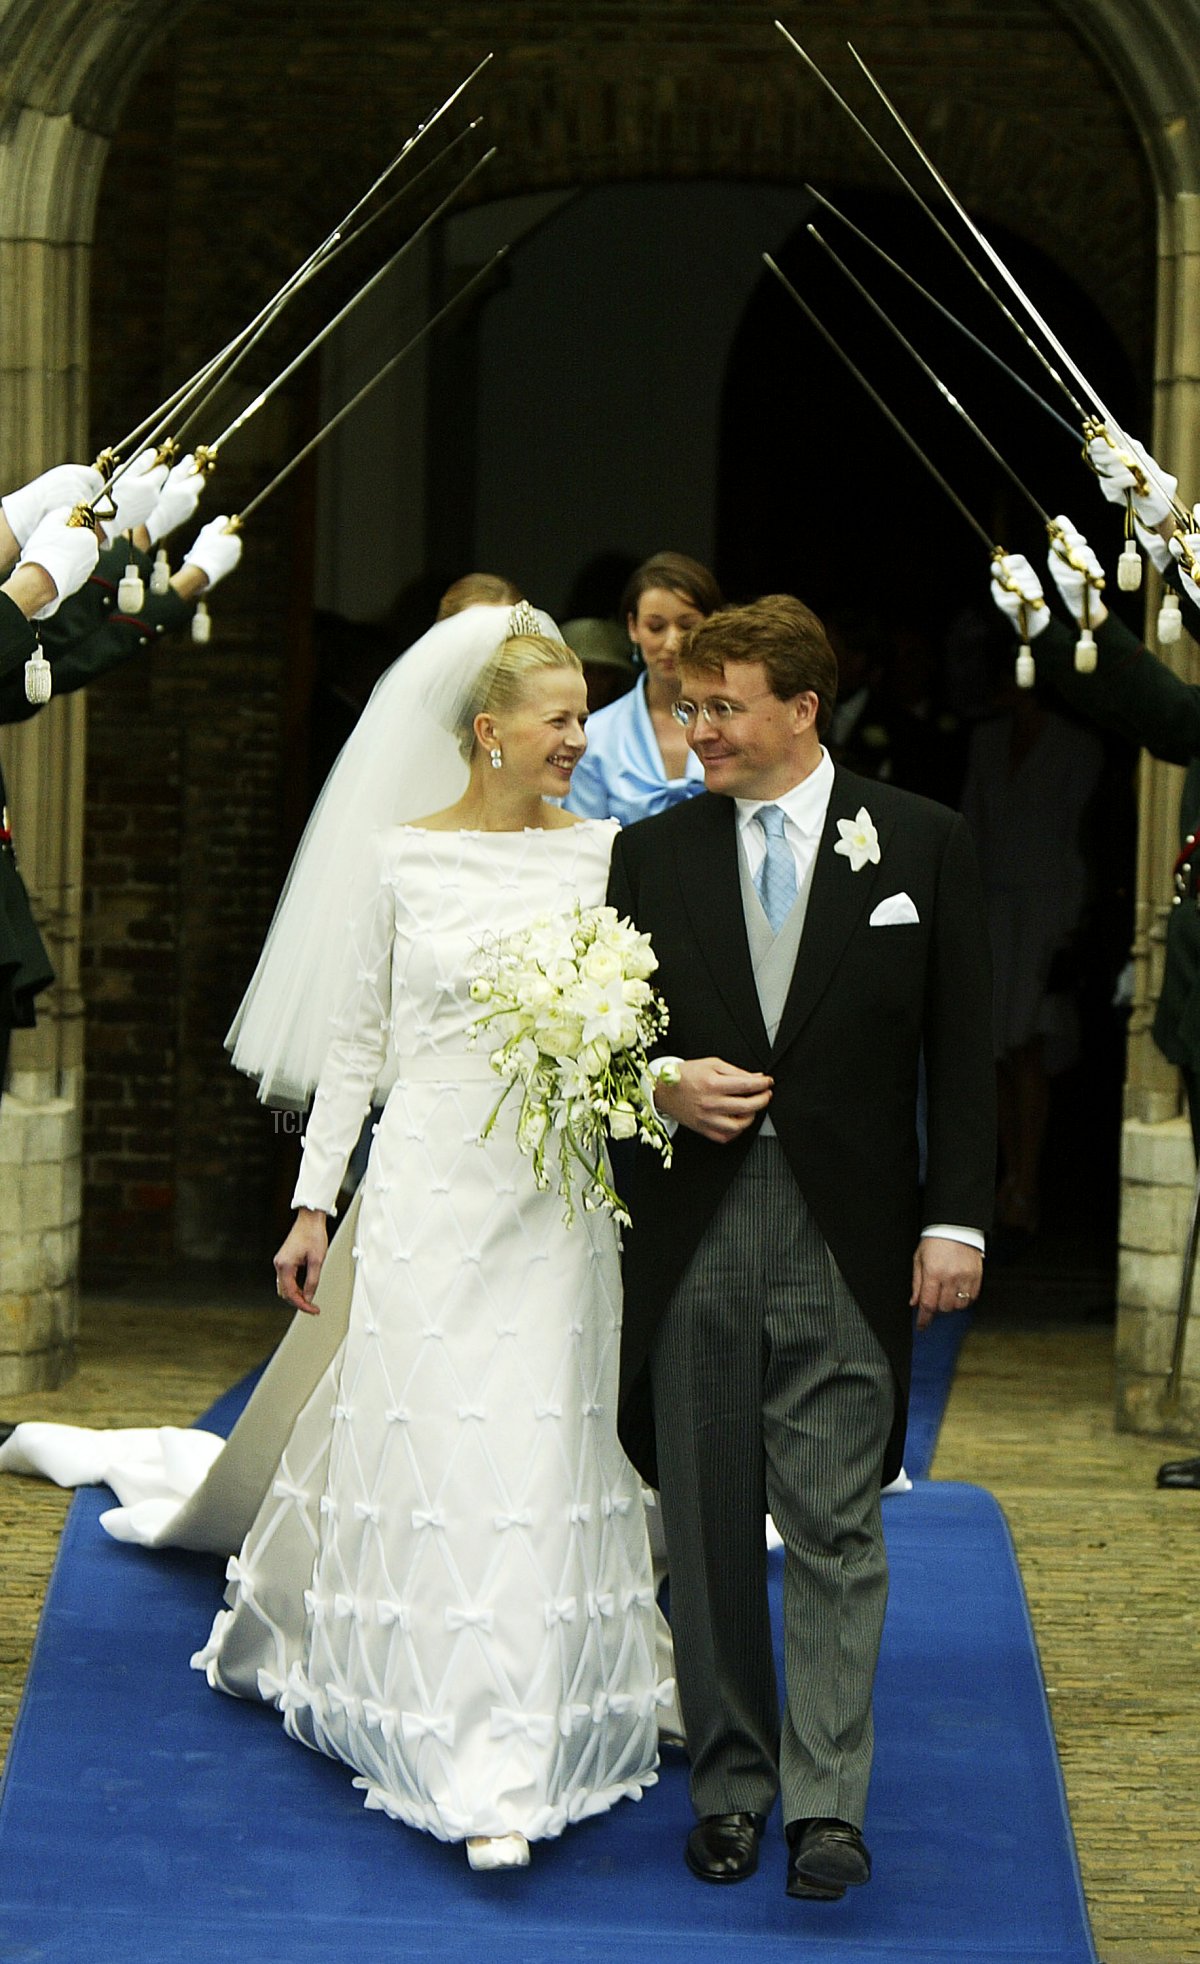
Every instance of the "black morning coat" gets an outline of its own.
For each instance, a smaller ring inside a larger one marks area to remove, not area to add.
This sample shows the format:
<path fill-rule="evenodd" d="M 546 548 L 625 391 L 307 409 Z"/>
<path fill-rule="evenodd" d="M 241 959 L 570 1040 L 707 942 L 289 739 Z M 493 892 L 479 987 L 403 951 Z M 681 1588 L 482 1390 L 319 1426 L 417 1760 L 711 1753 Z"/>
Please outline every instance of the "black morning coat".
<path fill-rule="evenodd" d="M 782 1150 L 833 1257 L 890 1359 L 897 1386 L 896 1416 L 883 1470 L 885 1482 L 897 1473 L 903 1453 L 912 1344 L 911 1265 L 922 1225 L 944 1223 L 987 1231 L 992 1216 L 996 1136 L 990 952 L 982 891 L 972 841 L 962 816 L 929 800 L 838 769 L 815 864 L 802 942 L 776 1043 L 767 1042 L 742 913 L 734 799 L 706 793 L 626 829 L 614 841 L 609 902 L 650 936 L 660 965 L 653 979 L 671 1011 L 662 1049 L 689 1059 L 711 1056 L 775 1078 L 771 1112 Z M 656 1323 L 758 1131 L 757 1122 L 731 1144 L 714 1145 L 686 1127 L 676 1130 L 673 1168 L 665 1171 L 653 1150 L 639 1145 L 628 1187 L 633 1227 L 626 1232 L 620 1430 L 627 1453 L 648 1481 L 657 1479 L 647 1357 Z M 836 848 L 839 819 L 853 820 L 864 806 L 877 829 L 881 860 L 856 872 Z M 918 1189 L 917 1097 L 922 1047 L 928 1081 L 928 1162 L 924 1191 Z M 882 899 L 906 892 L 920 916 L 916 924 L 870 927 L 869 918 Z"/>

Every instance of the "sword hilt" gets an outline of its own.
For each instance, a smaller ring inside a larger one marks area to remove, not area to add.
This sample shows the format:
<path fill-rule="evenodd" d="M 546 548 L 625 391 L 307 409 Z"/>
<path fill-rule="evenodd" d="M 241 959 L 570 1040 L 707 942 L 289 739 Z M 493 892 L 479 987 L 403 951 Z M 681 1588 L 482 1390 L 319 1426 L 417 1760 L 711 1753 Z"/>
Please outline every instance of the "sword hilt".
<path fill-rule="evenodd" d="M 208 446 L 203 444 L 196 444 L 194 451 L 194 467 L 196 472 L 205 476 L 210 475 L 218 460 L 219 445 Z"/>

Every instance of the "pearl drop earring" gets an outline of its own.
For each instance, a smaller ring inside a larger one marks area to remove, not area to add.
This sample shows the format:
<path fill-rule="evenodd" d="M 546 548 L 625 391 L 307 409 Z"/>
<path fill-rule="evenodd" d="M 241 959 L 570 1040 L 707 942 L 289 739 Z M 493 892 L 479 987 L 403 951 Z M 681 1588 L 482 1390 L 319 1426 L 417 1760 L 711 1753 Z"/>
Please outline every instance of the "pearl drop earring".
<path fill-rule="evenodd" d="M 501 751 L 498 746 L 490 750 L 490 762 L 493 770 L 500 770 L 503 766 L 503 760 Z"/>

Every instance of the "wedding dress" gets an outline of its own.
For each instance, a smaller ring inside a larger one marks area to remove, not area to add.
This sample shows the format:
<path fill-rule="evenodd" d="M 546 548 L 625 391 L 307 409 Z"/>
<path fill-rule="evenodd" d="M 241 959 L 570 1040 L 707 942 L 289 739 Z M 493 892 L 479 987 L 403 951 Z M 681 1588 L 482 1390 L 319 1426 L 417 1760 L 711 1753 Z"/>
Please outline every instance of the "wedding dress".
<path fill-rule="evenodd" d="M 641 1791 L 656 1779 L 656 1718 L 672 1687 L 656 1680 L 654 1606 L 639 1483 L 617 1443 L 615 1421 L 620 1309 L 617 1240 L 608 1217 L 581 1212 L 568 1230 L 557 1192 L 538 1193 L 507 1107 L 486 1145 L 478 1136 L 500 1090 L 483 1045 L 468 1048 L 470 957 L 485 939 L 545 912 L 603 900 L 614 825 L 604 822 L 516 834 L 442 833 L 398 826 L 379 836 L 379 878 L 370 911 L 358 924 L 355 999 L 334 1043 L 308 1123 L 296 1204 L 330 1209 L 390 1036 L 398 1070 L 373 1145 L 355 1237 L 355 1278 L 348 1333 L 295 1423 L 265 1500 L 229 1573 L 228 1603 L 195 1661 L 216 1688 L 275 1703 L 291 1736 L 354 1767 L 367 1805 L 447 1839 L 520 1833 L 533 1841 Z"/>

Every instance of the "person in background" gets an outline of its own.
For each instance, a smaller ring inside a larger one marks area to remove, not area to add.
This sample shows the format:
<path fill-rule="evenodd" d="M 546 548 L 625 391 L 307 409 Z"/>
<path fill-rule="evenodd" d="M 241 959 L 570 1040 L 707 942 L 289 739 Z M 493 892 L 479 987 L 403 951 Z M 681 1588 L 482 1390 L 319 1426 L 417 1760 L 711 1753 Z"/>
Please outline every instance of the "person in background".
<path fill-rule="evenodd" d="M 1098 574 L 1099 562 L 1083 534 L 1062 514 L 1056 520 L 1076 564 L 1052 552 L 1048 569 L 1075 628 L 1069 628 L 1045 607 L 1041 581 L 1025 556 L 1012 554 L 992 564 L 992 600 L 1011 625 L 1029 639 L 1040 680 L 1051 683 L 1069 705 L 1104 728 L 1145 747 L 1156 758 L 1185 768 L 1180 807 L 1181 851 L 1175 868 L 1176 903 L 1168 914 L 1163 982 L 1152 1031 L 1159 1050 L 1178 1067 L 1187 1100 L 1194 1147 L 1200 1154 L 1200 907 L 1197 903 L 1196 860 L 1190 849 L 1200 829 L 1200 691 L 1161 661 L 1104 605 L 1094 588 L 1086 597 L 1081 562 Z M 1176 529 L 1162 486 L 1174 492 L 1177 482 L 1142 452 L 1152 477 L 1148 490 L 1141 490 L 1118 454 L 1098 438 L 1088 449 L 1106 498 L 1115 503 L 1130 493 L 1139 540 L 1166 581 L 1180 595 L 1182 619 L 1193 639 L 1200 641 L 1200 591 L 1171 554 L 1167 542 Z M 1161 1464 L 1156 1483 L 1166 1489 L 1200 1489 L 1200 1455 Z M 1076 630 L 1083 622 L 1085 606 L 1096 644 L 1097 667 L 1090 675 L 1077 672 L 1074 661 Z"/>
<path fill-rule="evenodd" d="M 1080 1037 L 1077 997 L 1080 938 L 1091 884 L 1086 821 L 1104 770 L 1104 751 L 1099 739 L 1011 682 L 1012 664 L 1005 654 L 992 715 L 979 721 L 971 735 L 961 808 L 974 836 L 986 898 L 994 968 L 993 1037 L 997 1074 L 1001 1175 L 995 1219 L 1019 1247 L 1038 1230 L 1040 1217 L 1039 1178 L 1053 1079 L 1077 1061 Z"/>
<path fill-rule="evenodd" d="M 630 641 L 641 657 L 645 670 L 634 688 L 590 719 L 588 750 L 574 776 L 566 806 L 584 817 L 616 817 L 623 826 L 673 806 L 703 790 L 703 774 L 672 711 L 679 694 L 678 649 L 682 635 L 725 605 L 714 575 L 698 562 L 675 552 L 660 552 L 635 570 L 620 603 Z"/>
<path fill-rule="evenodd" d="M 461 577 L 450 585 L 441 597 L 435 619 L 440 622 L 474 605 L 516 605 L 524 596 L 513 582 L 502 576 L 486 573 L 475 572 Z"/>
<path fill-rule="evenodd" d="M 592 716 L 627 694 L 636 682 L 637 676 L 627 635 L 616 621 L 592 617 L 583 617 L 564 622 L 562 629 L 564 639 L 583 663 L 590 712 Z"/>

